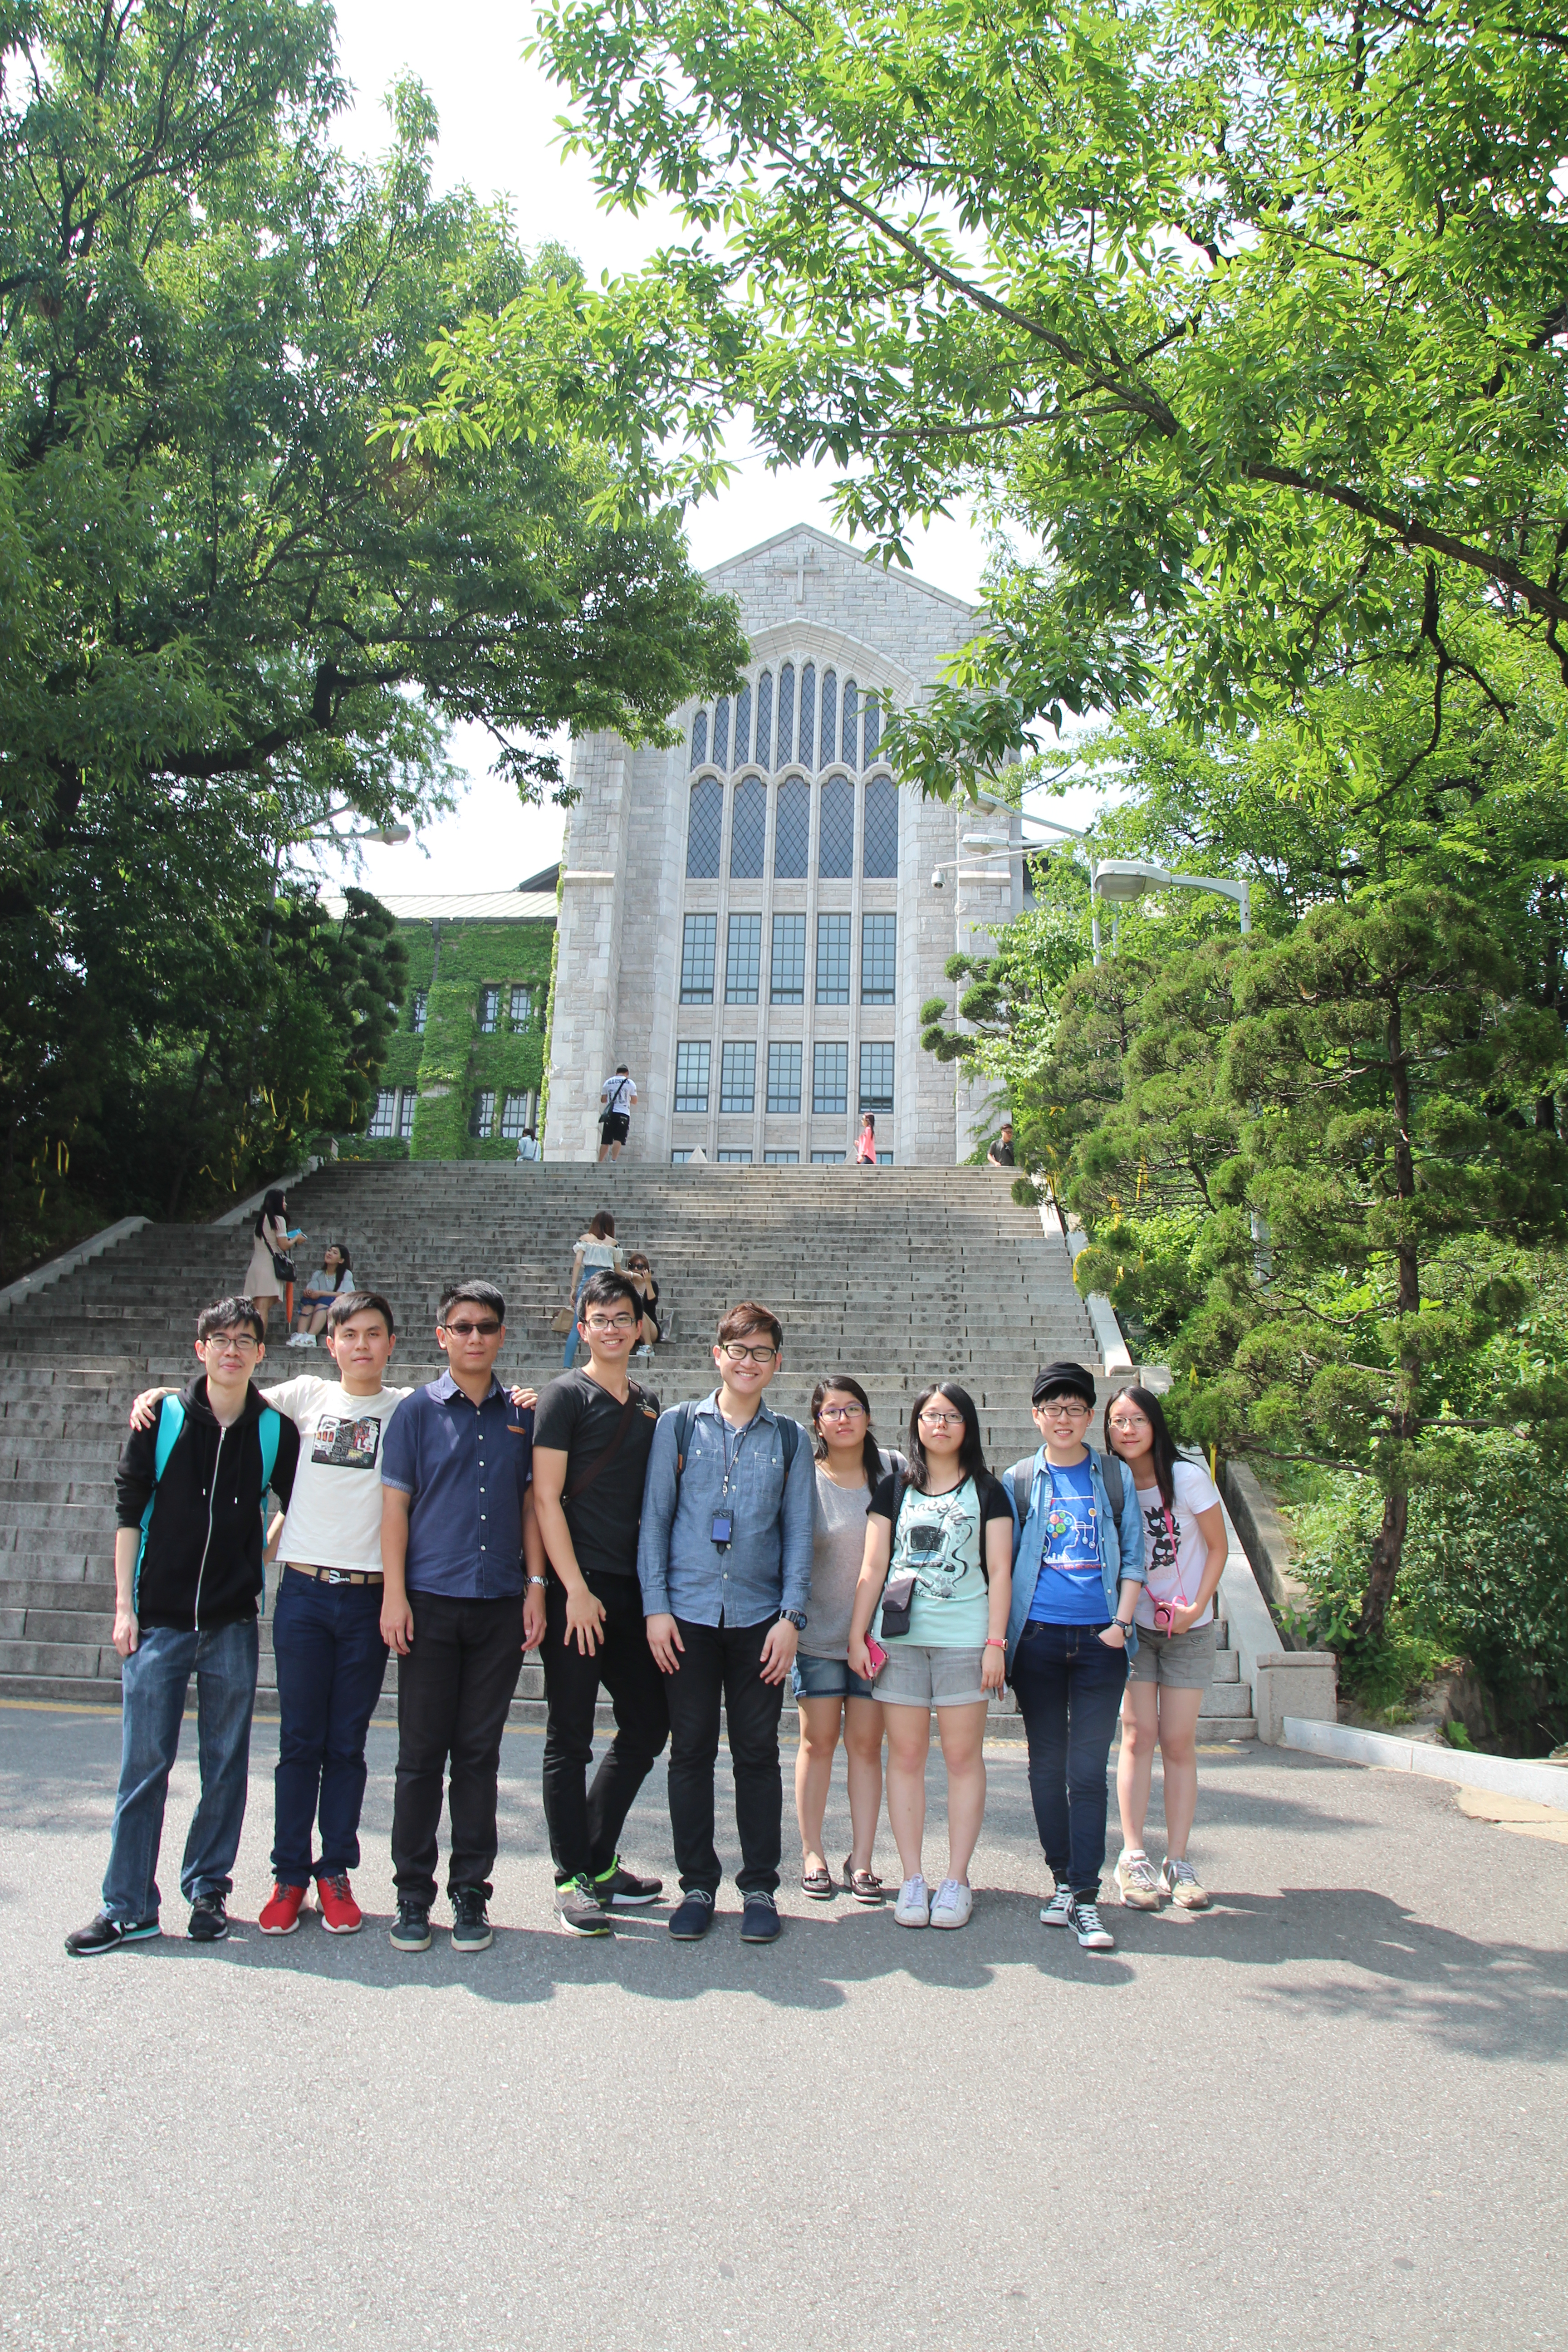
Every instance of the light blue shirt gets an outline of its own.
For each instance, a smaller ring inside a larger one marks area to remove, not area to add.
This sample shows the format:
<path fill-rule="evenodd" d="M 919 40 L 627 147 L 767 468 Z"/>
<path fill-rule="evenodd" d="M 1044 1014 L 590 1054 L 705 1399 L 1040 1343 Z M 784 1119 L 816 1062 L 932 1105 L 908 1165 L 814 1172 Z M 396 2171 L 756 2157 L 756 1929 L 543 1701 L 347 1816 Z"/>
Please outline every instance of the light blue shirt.
<path fill-rule="evenodd" d="M 742 1433 L 730 1429 L 718 1411 L 716 1389 L 695 1409 L 684 1472 L 677 1483 L 677 1409 L 664 1412 L 655 1430 L 643 1499 L 637 1567 L 646 1614 L 671 1614 L 694 1624 L 745 1627 L 776 1617 L 782 1610 L 807 1612 L 813 1560 L 815 1490 L 813 1453 L 808 1434 L 802 1429 L 786 1484 L 780 1420 L 763 1402 Z M 731 1542 L 722 1549 L 712 1541 L 713 1517 L 722 1509 L 731 1519 Z M 731 1456 L 726 1494 L 726 1452 Z"/>

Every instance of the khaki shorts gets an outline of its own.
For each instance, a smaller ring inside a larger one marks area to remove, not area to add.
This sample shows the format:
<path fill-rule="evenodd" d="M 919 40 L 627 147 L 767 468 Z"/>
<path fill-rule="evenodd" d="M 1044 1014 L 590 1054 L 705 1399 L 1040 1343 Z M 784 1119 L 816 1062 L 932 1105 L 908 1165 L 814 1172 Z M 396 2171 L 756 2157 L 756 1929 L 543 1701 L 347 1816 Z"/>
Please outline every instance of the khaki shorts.
<path fill-rule="evenodd" d="M 1138 1649 L 1129 1661 L 1129 1680 L 1185 1689 L 1205 1689 L 1211 1681 L 1216 1648 L 1216 1629 L 1213 1620 L 1176 1636 L 1162 1633 L 1142 1624 L 1138 1626 Z"/>
<path fill-rule="evenodd" d="M 887 1643 L 889 1657 L 874 1681 L 874 1697 L 884 1704 L 930 1707 L 980 1704 L 988 1700 L 981 1680 L 984 1647 L 948 1648 L 916 1645 L 901 1638 Z"/>

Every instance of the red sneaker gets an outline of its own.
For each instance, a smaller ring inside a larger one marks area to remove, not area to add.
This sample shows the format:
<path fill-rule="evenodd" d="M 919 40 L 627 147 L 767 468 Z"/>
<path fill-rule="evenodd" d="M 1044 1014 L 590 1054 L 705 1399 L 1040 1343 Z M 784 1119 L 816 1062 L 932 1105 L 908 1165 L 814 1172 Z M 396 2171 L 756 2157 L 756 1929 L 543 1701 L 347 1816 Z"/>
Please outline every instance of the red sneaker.
<path fill-rule="evenodd" d="M 352 1934 L 359 1931 L 363 1925 L 363 1914 L 353 1896 L 348 1874 L 344 1873 L 331 1876 L 321 1876 L 318 1882 L 318 1898 L 323 1927 L 334 1934 Z"/>
<path fill-rule="evenodd" d="M 300 1909 L 307 1891 L 304 1885 L 292 1885 L 279 1882 L 275 1885 L 271 1898 L 259 1914 L 258 1924 L 262 1933 L 278 1936 L 290 1934 L 298 1928 Z"/>

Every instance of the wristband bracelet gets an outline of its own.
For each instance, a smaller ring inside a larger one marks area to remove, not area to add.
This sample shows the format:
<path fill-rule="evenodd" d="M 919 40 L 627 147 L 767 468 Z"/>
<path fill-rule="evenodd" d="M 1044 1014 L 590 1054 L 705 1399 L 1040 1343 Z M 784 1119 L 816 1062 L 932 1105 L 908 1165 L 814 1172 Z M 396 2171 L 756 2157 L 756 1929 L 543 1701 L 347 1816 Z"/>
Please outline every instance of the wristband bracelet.
<path fill-rule="evenodd" d="M 997 1637 L 986 1637 L 984 1646 L 996 1646 L 1005 1649 L 1006 1645 L 1005 1639 Z"/>
<path fill-rule="evenodd" d="M 529 1575 L 525 1580 L 527 1586 L 542 1588 L 546 1586 L 547 1580 L 545 1577 Z"/>

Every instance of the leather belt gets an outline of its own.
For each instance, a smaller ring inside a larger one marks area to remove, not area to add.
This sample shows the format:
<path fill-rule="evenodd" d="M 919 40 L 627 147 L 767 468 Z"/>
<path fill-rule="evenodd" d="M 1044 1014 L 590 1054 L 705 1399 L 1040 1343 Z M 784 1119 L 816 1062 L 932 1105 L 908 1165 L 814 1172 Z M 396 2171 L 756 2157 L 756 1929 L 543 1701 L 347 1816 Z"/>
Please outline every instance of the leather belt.
<path fill-rule="evenodd" d="M 381 1585 L 384 1581 L 383 1572 L 349 1571 L 288 1561 L 284 1566 L 290 1571 L 330 1585 Z"/>

